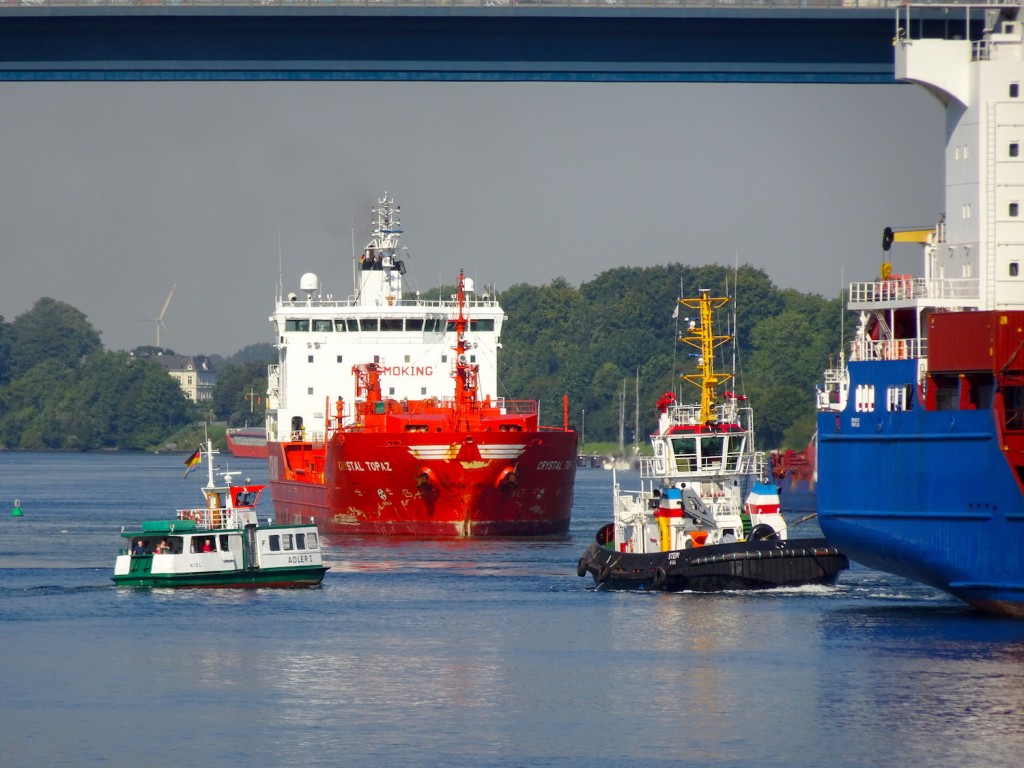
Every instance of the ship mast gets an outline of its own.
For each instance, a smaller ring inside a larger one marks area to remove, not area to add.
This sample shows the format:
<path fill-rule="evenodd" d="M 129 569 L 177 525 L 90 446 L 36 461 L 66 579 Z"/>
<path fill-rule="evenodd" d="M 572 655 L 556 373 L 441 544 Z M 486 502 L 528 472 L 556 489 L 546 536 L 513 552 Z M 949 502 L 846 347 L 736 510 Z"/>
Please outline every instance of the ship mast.
<path fill-rule="evenodd" d="M 456 339 L 455 354 L 455 366 L 453 377 L 456 381 L 455 403 L 455 429 L 464 427 L 469 430 L 468 415 L 476 408 L 478 385 L 478 365 L 470 364 L 466 352 L 471 346 L 464 338 L 469 322 L 464 312 L 465 300 L 465 283 L 464 272 L 460 269 L 457 288 L 458 315 L 455 320 Z"/>
<path fill-rule="evenodd" d="M 716 374 L 714 368 L 714 350 L 723 344 L 731 341 L 731 335 L 715 335 L 713 331 L 713 311 L 728 304 L 729 298 L 711 298 L 708 289 L 700 289 L 700 297 L 696 299 L 679 298 L 677 302 L 685 307 L 699 311 L 700 320 L 698 325 L 694 320 L 690 320 L 685 334 L 680 336 L 679 340 L 699 350 L 698 361 L 699 374 L 685 374 L 681 377 L 702 389 L 701 401 L 700 422 L 706 425 L 717 421 L 715 412 L 718 386 L 731 379 L 733 374 Z"/>

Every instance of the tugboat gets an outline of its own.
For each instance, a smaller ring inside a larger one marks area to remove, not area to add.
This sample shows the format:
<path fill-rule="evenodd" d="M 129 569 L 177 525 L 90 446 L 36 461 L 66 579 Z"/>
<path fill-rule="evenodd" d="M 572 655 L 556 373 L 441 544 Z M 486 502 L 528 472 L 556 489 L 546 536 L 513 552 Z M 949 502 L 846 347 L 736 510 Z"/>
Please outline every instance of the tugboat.
<path fill-rule="evenodd" d="M 655 455 L 640 460 L 641 491 L 622 493 L 616 476 L 613 484 L 614 520 L 599 530 L 594 541 L 578 561 L 577 574 L 582 577 L 590 573 L 597 585 L 610 588 L 705 592 L 834 583 L 839 573 L 850 566 L 848 559 L 824 538 L 788 538 L 789 528 L 814 516 L 810 515 L 788 526 L 781 514 L 777 487 L 767 482 L 767 462 L 764 453 L 755 450 L 752 411 L 743 397 L 727 390 L 719 399 L 718 390 L 732 375 L 715 373 L 714 350 L 733 339 L 713 331 L 713 312 L 725 306 L 729 299 L 712 297 L 703 289 L 697 299 L 680 298 L 679 304 L 698 313 L 699 320 L 690 320 L 681 341 L 698 349 L 698 373 L 682 377 L 701 388 L 701 403 L 677 405 L 671 392 L 658 401 L 659 424 L 651 439 Z"/>
<path fill-rule="evenodd" d="M 121 549 L 116 559 L 113 580 L 117 586 L 150 587 L 218 587 L 222 588 L 305 587 L 320 585 L 328 568 L 323 564 L 317 527 L 313 524 L 277 525 L 260 526 L 255 507 L 265 485 L 231 485 L 231 473 L 225 473 L 226 484 L 215 486 L 212 455 L 216 453 L 208 439 L 205 450 L 197 450 L 186 460 L 187 472 L 206 456 L 209 476 L 207 487 L 202 488 L 206 501 L 206 507 L 178 510 L 175 518 L 170 520 L 143 521 L 139 530 L 121 531 L 128 545 Z"/>

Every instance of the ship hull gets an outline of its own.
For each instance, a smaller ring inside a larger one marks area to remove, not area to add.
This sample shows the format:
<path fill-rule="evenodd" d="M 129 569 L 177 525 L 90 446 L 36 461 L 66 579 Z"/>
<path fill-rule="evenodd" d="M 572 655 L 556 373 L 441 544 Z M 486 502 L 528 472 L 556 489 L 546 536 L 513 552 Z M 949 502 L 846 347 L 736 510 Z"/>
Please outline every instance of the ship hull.
<path fill-rule="evenodd" d="M 151 588 L 228 588 L 232 589 L 255 588 L 301 588 L 316 587 L 320 585 L 328 568 L 321 566 L 286 569 L 279 569 L 178 574 L 151 574 L 145 575 L 131 574 L 113 577 L 116 586 Z"/>
<path fill-rule="evenodd" d="M 567 535 L 570 521 L 576 466 L 577 435 L 572 431 L 488 432 L 460 433 L 340 433 L 331 438 L 325 449 L 301 443 L 270 443 L 269 480 L 278 522 L 316 522 L 324 534 L 429 537 L 538 537 Z"/>
<path fill-rule="evenodd" d="M 833 585 L 840 572 L 849 567 L 849 560 L 831 542 L 821 538 L 782 540 L 776 539 L 714 545 L 681 550 L 646 553 L 626 553 L 609 549 L 600 542 L 610 537 L 610 532 L 600 533 L 577 563 L 577 574 L 582 577 L 591 574 L 596 585 L 612 589 L 711 592 L 727 590 L 759 590 L 815 584 Z"/>
<path fill-rule="evenodd" d="M 228 430 L 225 434 L 227 448 L 235 458 L 246 458 L 267 459 L 268 451 L 265 429 L 258 430 Z"/>
<path fill-rule="evenodd" d="M 1024 618 L 1024 559 L 1019 555 L 1024 526 L 1024 507 L 1020 482 L 1001 447 L 994 410 L 929 411 L 919 408 L 904 411 L 864 413 L 827 413 L 819 415 L 818 484 L 819 523 L 824 535 L 851 558 L 869 567 L 925 583 L 949 593 L 987 613 Z M 913 371 L 899 371 L 903 363 L 851 363 L 851 382 L 872 381 L 882 392 L 889 382 L 912 380 Z"/>

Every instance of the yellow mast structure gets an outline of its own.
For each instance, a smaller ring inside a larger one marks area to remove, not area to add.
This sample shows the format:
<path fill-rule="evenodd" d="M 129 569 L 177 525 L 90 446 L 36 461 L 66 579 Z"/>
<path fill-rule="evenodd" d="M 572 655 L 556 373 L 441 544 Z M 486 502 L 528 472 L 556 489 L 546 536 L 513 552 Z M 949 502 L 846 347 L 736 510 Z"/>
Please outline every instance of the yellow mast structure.
<path fill-rule="evenodd" d="M 679 337 L 680 341 L 694 347 L 699 351 L 698 362 L 699 374 L 683 374 L 682 378 L 702 389 L 700 419 L 702 424 L 709 424 L 716 421 L 717 387 L 732 378 L 732 374 L 716 374 L 714 368 L 714 351 L 720 346 L 732 340 L 730 335 L 714 335 L 712 312 L 728 304 L 729 298 L 712 298 L 708 289 L 700 289 L 700 297 L 696 299 L 679 298 L 678 303 L 686 308 L 699 311 L 699 324 L 691 318 L 685 333 Z"/>

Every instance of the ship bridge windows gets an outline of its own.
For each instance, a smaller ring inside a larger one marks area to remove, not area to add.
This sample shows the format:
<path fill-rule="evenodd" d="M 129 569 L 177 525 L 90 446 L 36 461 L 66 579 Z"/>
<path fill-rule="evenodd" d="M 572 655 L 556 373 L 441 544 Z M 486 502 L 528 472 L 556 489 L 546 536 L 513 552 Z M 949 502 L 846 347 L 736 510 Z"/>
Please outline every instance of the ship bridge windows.
<path fill-rule="evenodd" d="M 308 332 L 310 329 L 310 323 L 309 319 L 305 319 L 287 318 L 285 321 L 285 328 L 286 332 Z"/>
<path fill-rule="evenodd" d="M 494 319 L 470 319 L 468 329 L 473 332 L 494 332 Z M 456 332 L 455 321 L 451 320 L 447 322 L 447 332 Z"/>
<path fill-rule="evenodd" d="M 446 322 L 445 318 L 438 316 L 427 317 L 424 323 L 423 331 L 430 333 L 442 333 L 446 326 Z"/>
<path fill-rule="evenodd" d="M 693 471 L 696 467 L 697 454 L 696 439 L 693 437 L 673 437 L 671 442 L 676 471 L 681 472 L 688 472 Z"/>
<path fill-rule="evenodd" d="M 335 318 L 335 328 L 337 332 L 354 332 L 358 331 L 358 323 L 355 319 L 341 318 Z"/>
<path fill-rule="evenodd" d="M 424 327 L 424 318 L 407 318 L 405 321 L 405 327 L 406 331 L 422 331 Z"/>
<path fill-rule="evenodd" d="M 403 318 L 380 318 L 380 331 L 385 332 L 401 332 L 404 330 L 403 325 Z"/>
<path fill-rule="evenodd" d="M 313 319 L 313 332 L 333 332 L 334 324 L 331 319 Z"/>
<path fill-rule="evenodd" d="M 1010 143 L 1008 151 L 1009 157 L 1013 158 L 1017 158 L 1019 155 L 1019 143 L 1015 141 Z"/>
<path fill-rule="evenodd" d="M 745 442 L 745 436 L 738 434 L 730 436 L 727 440 L 726 459 L 726 471 L 738 471 L 740 459 L 743 453 Z"/>
<path fill-rule="evenodd" d="M 359 321 L 359 326 L 362 331 L 377 332 L 379 328 L 378 318 L 361 318 Z"/>
<path fill-rule="evenodd" d="M 725 442 L 725 438 L 719 435 L 711 435 L 709 436 L 702 436 L 700 440 L 701 466 L 702 469 L 718 469 L 722 467 L 723 450 Z"/>

